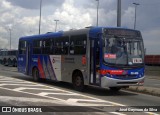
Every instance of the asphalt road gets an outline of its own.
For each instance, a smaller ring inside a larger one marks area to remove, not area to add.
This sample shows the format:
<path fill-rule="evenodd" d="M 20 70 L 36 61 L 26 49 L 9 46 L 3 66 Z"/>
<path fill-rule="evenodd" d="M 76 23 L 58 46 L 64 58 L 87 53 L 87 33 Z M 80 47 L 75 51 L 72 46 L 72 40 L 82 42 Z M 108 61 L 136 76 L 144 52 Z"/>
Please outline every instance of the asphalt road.
<path fill-rule="evenodd" d="M 100 114 L 100 115 L 104 114 L 119 115 L 125 115 L 130 114 L 127 112 L 116 112 L 116 110 L 126 111 L 126 109 L 127 109 L 133 111 L 133 109 L 131 110 L 129 106 L 136 106 L 136 107 L 138 111 L 142 110 L 143 106 L 147 107 L 146 108 L 146 109 L 150 109 L 150 112 L 132 112 L 131 114 L 133 115 L 144 114 L 160 114 L 160 113 L 156 112 L 156 108 L 157 109 L 160 109 L 156 107 L 160 105 L 160 97 L 152 96 L 123 90 L 117 93 L 110 92 L 108 89 L 103 89 L 91 87 L 89 87 L 84 91 L 86 92 L 78 92 L 74 90 L 73 89 L 71 84 L 65 83 L 57 83 L 49 81 L 39 83 L 33 82 L 32 78 L 28 76 L 18 73 L 16 68 L 10 67 L 5 67 L 1 65 L 0 66 L 0 106 L 14 106 L 25 107 L 32 106 L 41 107 L 42 111 L 47 111 L 52 113 L 44 113 L 47 114 L 53 114 L 52 110 L 56 114 L 60 115 L 67 114 L 71 115 L 74 114 L 90 114 L 94 115 Z M 154 79 L 146 81 L 150 83 L 154 82 L 154 84 L 159 84 L 158 80 L 153 81 Z M 159 87 L 159 85 L 154 85 L 154 87 Z M 151 108 L 153 108 L 153 111 L 151 111 Z M 35 112 L 34 115 L 36 114 Z"/>

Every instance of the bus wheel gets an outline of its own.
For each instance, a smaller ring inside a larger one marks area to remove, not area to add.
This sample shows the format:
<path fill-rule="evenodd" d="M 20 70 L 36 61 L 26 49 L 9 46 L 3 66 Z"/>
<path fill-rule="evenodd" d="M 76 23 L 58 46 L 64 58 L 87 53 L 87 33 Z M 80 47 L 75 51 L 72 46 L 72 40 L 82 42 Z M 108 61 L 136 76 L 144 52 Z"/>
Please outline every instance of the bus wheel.
<path fill-rule="evenodd" d="M 37 68 L 34 68 L 33 71 L 32 75 L 33 77 L 34 82 L 35 81 L 39 81 L 39 72 Z"/>
<path fill-rule="evenodd" d="M 110 90 L 114 92 L 118 92 L 121 88 L 122 87 L 110 87 Z"/>
<path fill-rule="evenodd" d="M 13 64 L 12 63 L 12 62 L 10 58 L 8 60 L 8 66 Z"/>
<path fill-rule="evenodd" d="M 13 59 L 13 67 L 17 67 L 17 63 L 16 59 Z"/>
<path fill-rule="evenodd" d="M 73 74 L 73 78 L 72 82 L 75 89 L 75 90 L 79 91 L 83 91 L 84 89 L 84 84 L 83 75 L 79 72 L 77 72 Z"/>

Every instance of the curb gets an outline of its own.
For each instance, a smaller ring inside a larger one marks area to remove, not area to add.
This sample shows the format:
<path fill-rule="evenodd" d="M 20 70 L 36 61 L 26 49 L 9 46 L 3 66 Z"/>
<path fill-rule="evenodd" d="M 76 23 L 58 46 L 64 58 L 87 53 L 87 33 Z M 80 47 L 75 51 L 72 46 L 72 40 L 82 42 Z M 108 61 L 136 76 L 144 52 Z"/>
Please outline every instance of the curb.
<path fill-rule="evenodd" d="M 153 77 L 148 77 L 148 79 L 156 80 L 160 80 L 160 77 L 152 76 Z"/>
<path fill-rule="evenodd" d="M 140 86 L 131 86 L 128 88 L 124 90 L 126 90 L 140 93 L 147 94 L 155 96 L 159 96 L 160 98 L 160 89 L 159 88 L 155 88 Z"/>

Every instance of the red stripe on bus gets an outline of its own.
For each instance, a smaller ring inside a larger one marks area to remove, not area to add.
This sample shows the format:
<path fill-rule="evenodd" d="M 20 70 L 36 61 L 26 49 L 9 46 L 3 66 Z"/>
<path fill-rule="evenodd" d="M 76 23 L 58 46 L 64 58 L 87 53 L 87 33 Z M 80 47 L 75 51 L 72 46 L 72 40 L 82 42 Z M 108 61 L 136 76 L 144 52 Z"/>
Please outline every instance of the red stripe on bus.
<path fill-rule="evenodd" d="M 41 78 L 45 78 L 45 76 L 43 68 L 39 57 L 38 59 L 38 67 Z"/>

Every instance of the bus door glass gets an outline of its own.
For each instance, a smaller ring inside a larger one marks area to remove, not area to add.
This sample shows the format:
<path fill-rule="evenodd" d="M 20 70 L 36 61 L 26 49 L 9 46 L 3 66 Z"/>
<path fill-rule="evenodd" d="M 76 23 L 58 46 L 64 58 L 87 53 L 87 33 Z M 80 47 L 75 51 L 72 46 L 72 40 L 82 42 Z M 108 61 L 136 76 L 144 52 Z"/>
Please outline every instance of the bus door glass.
<path fill-rule="evenodd" d="M 90 58 L 90 84 L 95 85 L 100 85 L 100 80 L 99 76 L 100 78 L 98 71 L 100 67 L 100 42 L 98 38 L 96 39 L 91 41 L 91 48 L 90 46 L 91 50 L 90 48 L 91 53 Z"/>
<path fill-rule="evenodd" d="M 26 74 L 28 75 L 29 74 L 30 62 L 31 57 L 29 56 L 31 56 L 30 51 L 30 47 L 31 47 L 29 43 L 27 43 L 26 46 Z"/>
<path fill-rule="evenodd" d="M 25 73 L 27 72 L 27 70 L 26 66 L 28 65 L 27 62 L 28 56 L 27 58 L 28 53 L 26 52 L 28 52 L 27 47 L 27 42 L 22 40 L 22 41 L 19 42 L 19 50 L 18 63 L 18 71 Z"/>

